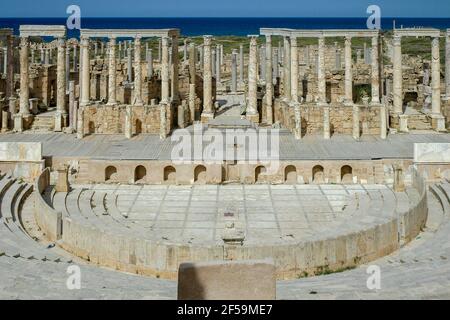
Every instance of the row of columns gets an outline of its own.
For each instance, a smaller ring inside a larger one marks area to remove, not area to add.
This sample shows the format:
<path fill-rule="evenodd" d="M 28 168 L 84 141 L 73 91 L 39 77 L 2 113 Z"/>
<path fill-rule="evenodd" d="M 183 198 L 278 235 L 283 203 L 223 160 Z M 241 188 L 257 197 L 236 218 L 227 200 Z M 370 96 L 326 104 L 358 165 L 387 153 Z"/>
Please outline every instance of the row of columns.
<path fill-rule="evenodd" d="M 179 97 L 178 88 L 178 38 L 173 36 L 172 43 L 172 59 L 169 63 L 169 37 L 162 37 L 161 46 L 161 103 L 166 104 L 170 103 L 170 94 L 173 101 L 178 101 Z M 87 106 L 90 102 L 90 69 L 89 38 L 82 36 L 81 43 L 81 87 L 81 106 Z M 143 105 L 142 92 L 142 84 L 143 80 L 142 73 L 141 39 L 139 36 L 134 39 L 134 96 L 133 105 Z M 108 105 L 117 105 L 116 84 L 116 37 L 109 38 L 109 53 L 108 57 L 109 61 L 108 80 Z M 153 71 L 151 51 L 147 50 L 146 54 L 148 63 L 151 64 L 148 69 L 151 75 Z M 131 54 L 128 54 L 129 64 L 128 70 L 131 71 L 132 67 L 131 58 Z M 126 50 L 132 50 L 129 46 Z M 172 78 L 168 75 L 172 73 Z"/>

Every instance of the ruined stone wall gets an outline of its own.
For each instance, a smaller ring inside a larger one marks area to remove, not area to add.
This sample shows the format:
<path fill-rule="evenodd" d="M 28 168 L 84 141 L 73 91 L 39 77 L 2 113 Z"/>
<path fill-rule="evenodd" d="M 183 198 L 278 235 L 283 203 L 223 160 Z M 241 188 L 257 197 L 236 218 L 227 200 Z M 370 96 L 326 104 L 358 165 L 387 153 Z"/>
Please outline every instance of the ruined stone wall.
<path fill-rule="evenodd" d="M 56 83 L 57 73 L 55 65 L 51 65 L 31 64 L 29 75 L 30 80 L 29 84 L 30 94 L 30 98 L 35 98 L 39 99 L 39 105 L 48 107 L 56 103 Z"/>
<path fill-rule="evenodd" d="M 120 134 L 124 133 L 126 105 L 111 106 L 101 105 L 93 105 L 84 107 L 84 134 L 90 134 L 94 133 L 103 134 Z M 137 134 L 144 133 L 159 134 L 160 126 L 160 109 L 159 105 L 150 105 L 148 106 L 132 106 L 132 133 Z"/>
<path fill-rule="evenodd" d="M 330 115 L 331 133 L 346 134 L 351 136 L 352 132 L 353 111 L 351 107 L 335 104 L 330 106 Z M 301 106 L 302 128 L 302 134 L 323 134 L 323 108 L 313 104 L 304 104 Z M 374 106 L 360 106 L 360 126 L 362 134 L 380 134 L 380 107 Z M 283 102 L 276 100 L 274 105 L 275 113 L 275 121 L 279 122 L 285 127 L 291 130 L 295 127 L 295 120 L 294 109 Z"/>

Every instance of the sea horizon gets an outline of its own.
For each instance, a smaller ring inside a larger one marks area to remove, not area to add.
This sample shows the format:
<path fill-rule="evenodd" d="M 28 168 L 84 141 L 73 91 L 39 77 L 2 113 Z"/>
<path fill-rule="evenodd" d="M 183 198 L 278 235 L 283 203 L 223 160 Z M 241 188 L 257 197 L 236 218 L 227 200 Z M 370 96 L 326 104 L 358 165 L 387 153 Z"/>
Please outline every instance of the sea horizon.
<path fill-rule="evenodd" d="M 183 36 L 199 36 L 207 34 L 215 36 L 245 36 L 251 34 L 259 34 L 259 29 L 264 27 L 271 28 L 316 29 L 366 29 L 367 17 L 164 17 L 160 18 L 154 17 L 86 17 L 81 20 L 81 28 L 102 29 L 116 29 L 120 28 L 133 29 L 146 29 L 173 28 L 180 29 Z M 396 28 L 418 27 L 444 29 L 450 28 L 450 18 L 396 17 L 383 17 L 381 21 L 381 30 L 392 30 L 395 21 Z M 16 35 L 20 25 L 29 24 L 65 24 L 67 17 L 35 17 L 31 18 L 17 17 L 0 18 L 0 28 L 13 28 Z M 78 37 L 79 30 L 68 30 L 68 37 Z"/>

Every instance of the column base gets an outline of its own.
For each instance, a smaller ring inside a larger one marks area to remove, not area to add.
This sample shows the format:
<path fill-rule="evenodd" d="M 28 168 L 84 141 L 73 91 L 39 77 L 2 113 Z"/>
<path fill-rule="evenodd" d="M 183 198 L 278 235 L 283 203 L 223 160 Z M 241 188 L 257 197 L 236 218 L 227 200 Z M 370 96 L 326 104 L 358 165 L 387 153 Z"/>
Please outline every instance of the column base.
<path fill-rule="evenodd" d="M 406 133 L 410 132 L 409 131 L 408 126 L 408 115 L 403 114 L 399 114 L 401 115 L 398 115 L 399 119 L 399 132 Z"/>
<path fill-rule="evenodd" d="M 442 132 L 447 132 L 446 127 L 445 121 L 445 117 L 440 114 L 432 114 L 431 117 L 432 127 L 435 131 Z"/>
<path fill-rule="evenodd" d="M 24 131 L 23 122 L 23 116 L 20 114 L 15 114 L 13 117 L 14 128 L 13 129 L 14 132 L 20 133 Z"/>
<path fill-rule="evenodd" d="M 65 120 L 67 119 L 67 115 L 59 112 L 56 112 L 54 119 L 54 131 L 57 132 L 61 132 L 65 126 Z"/>
<path fill-rule="evenodd" d="M 206 124 L 207 123 L 213 119 L 214 119 L 214 113 L 212 112 L 208 113 L 206 112 L 202 112 L 201 117 L 201 122 Z"/>
<path fill-rule="evenodd" d="M 256 114 L 246 114 L 246 119 L 256 124 L 260 123 L 259 122 L 259 113 L 254 113 Z"/>

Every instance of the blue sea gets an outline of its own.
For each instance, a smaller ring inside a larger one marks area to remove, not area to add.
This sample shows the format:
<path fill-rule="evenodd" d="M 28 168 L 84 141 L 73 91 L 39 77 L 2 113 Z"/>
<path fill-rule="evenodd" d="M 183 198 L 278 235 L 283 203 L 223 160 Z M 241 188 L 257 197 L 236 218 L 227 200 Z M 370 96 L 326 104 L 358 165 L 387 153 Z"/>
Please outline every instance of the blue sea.
<path fill-rule="evenodd" d="M 187 36 L 197 36 L 209 34 L 216 36 L 232 35 L 239 36 L 245 36 L 251 34 L 258 34 L 261 27 L 305 29 L 365 29 L 367 18 L 362 18 L 83 18 L 81 22 L 81 28 L 113 28 L 143 29 L 148 28 L 177 28 L 181 30 L 181 34 Z M 397 28 L 404 27 L 431 27 L 441 29 L 450 28 L 450 18 L 383 18 L 381 22 L 384 30 L 392 29 L 394 20 Z M 0 18 L 0 28 L 13 28 L 17 34 L 20 24 L 49 24 L 66 25 L 66 18 Z M 77 30 L 68 30 L 68 37 L 78 37 L 79 33 Z"/>

